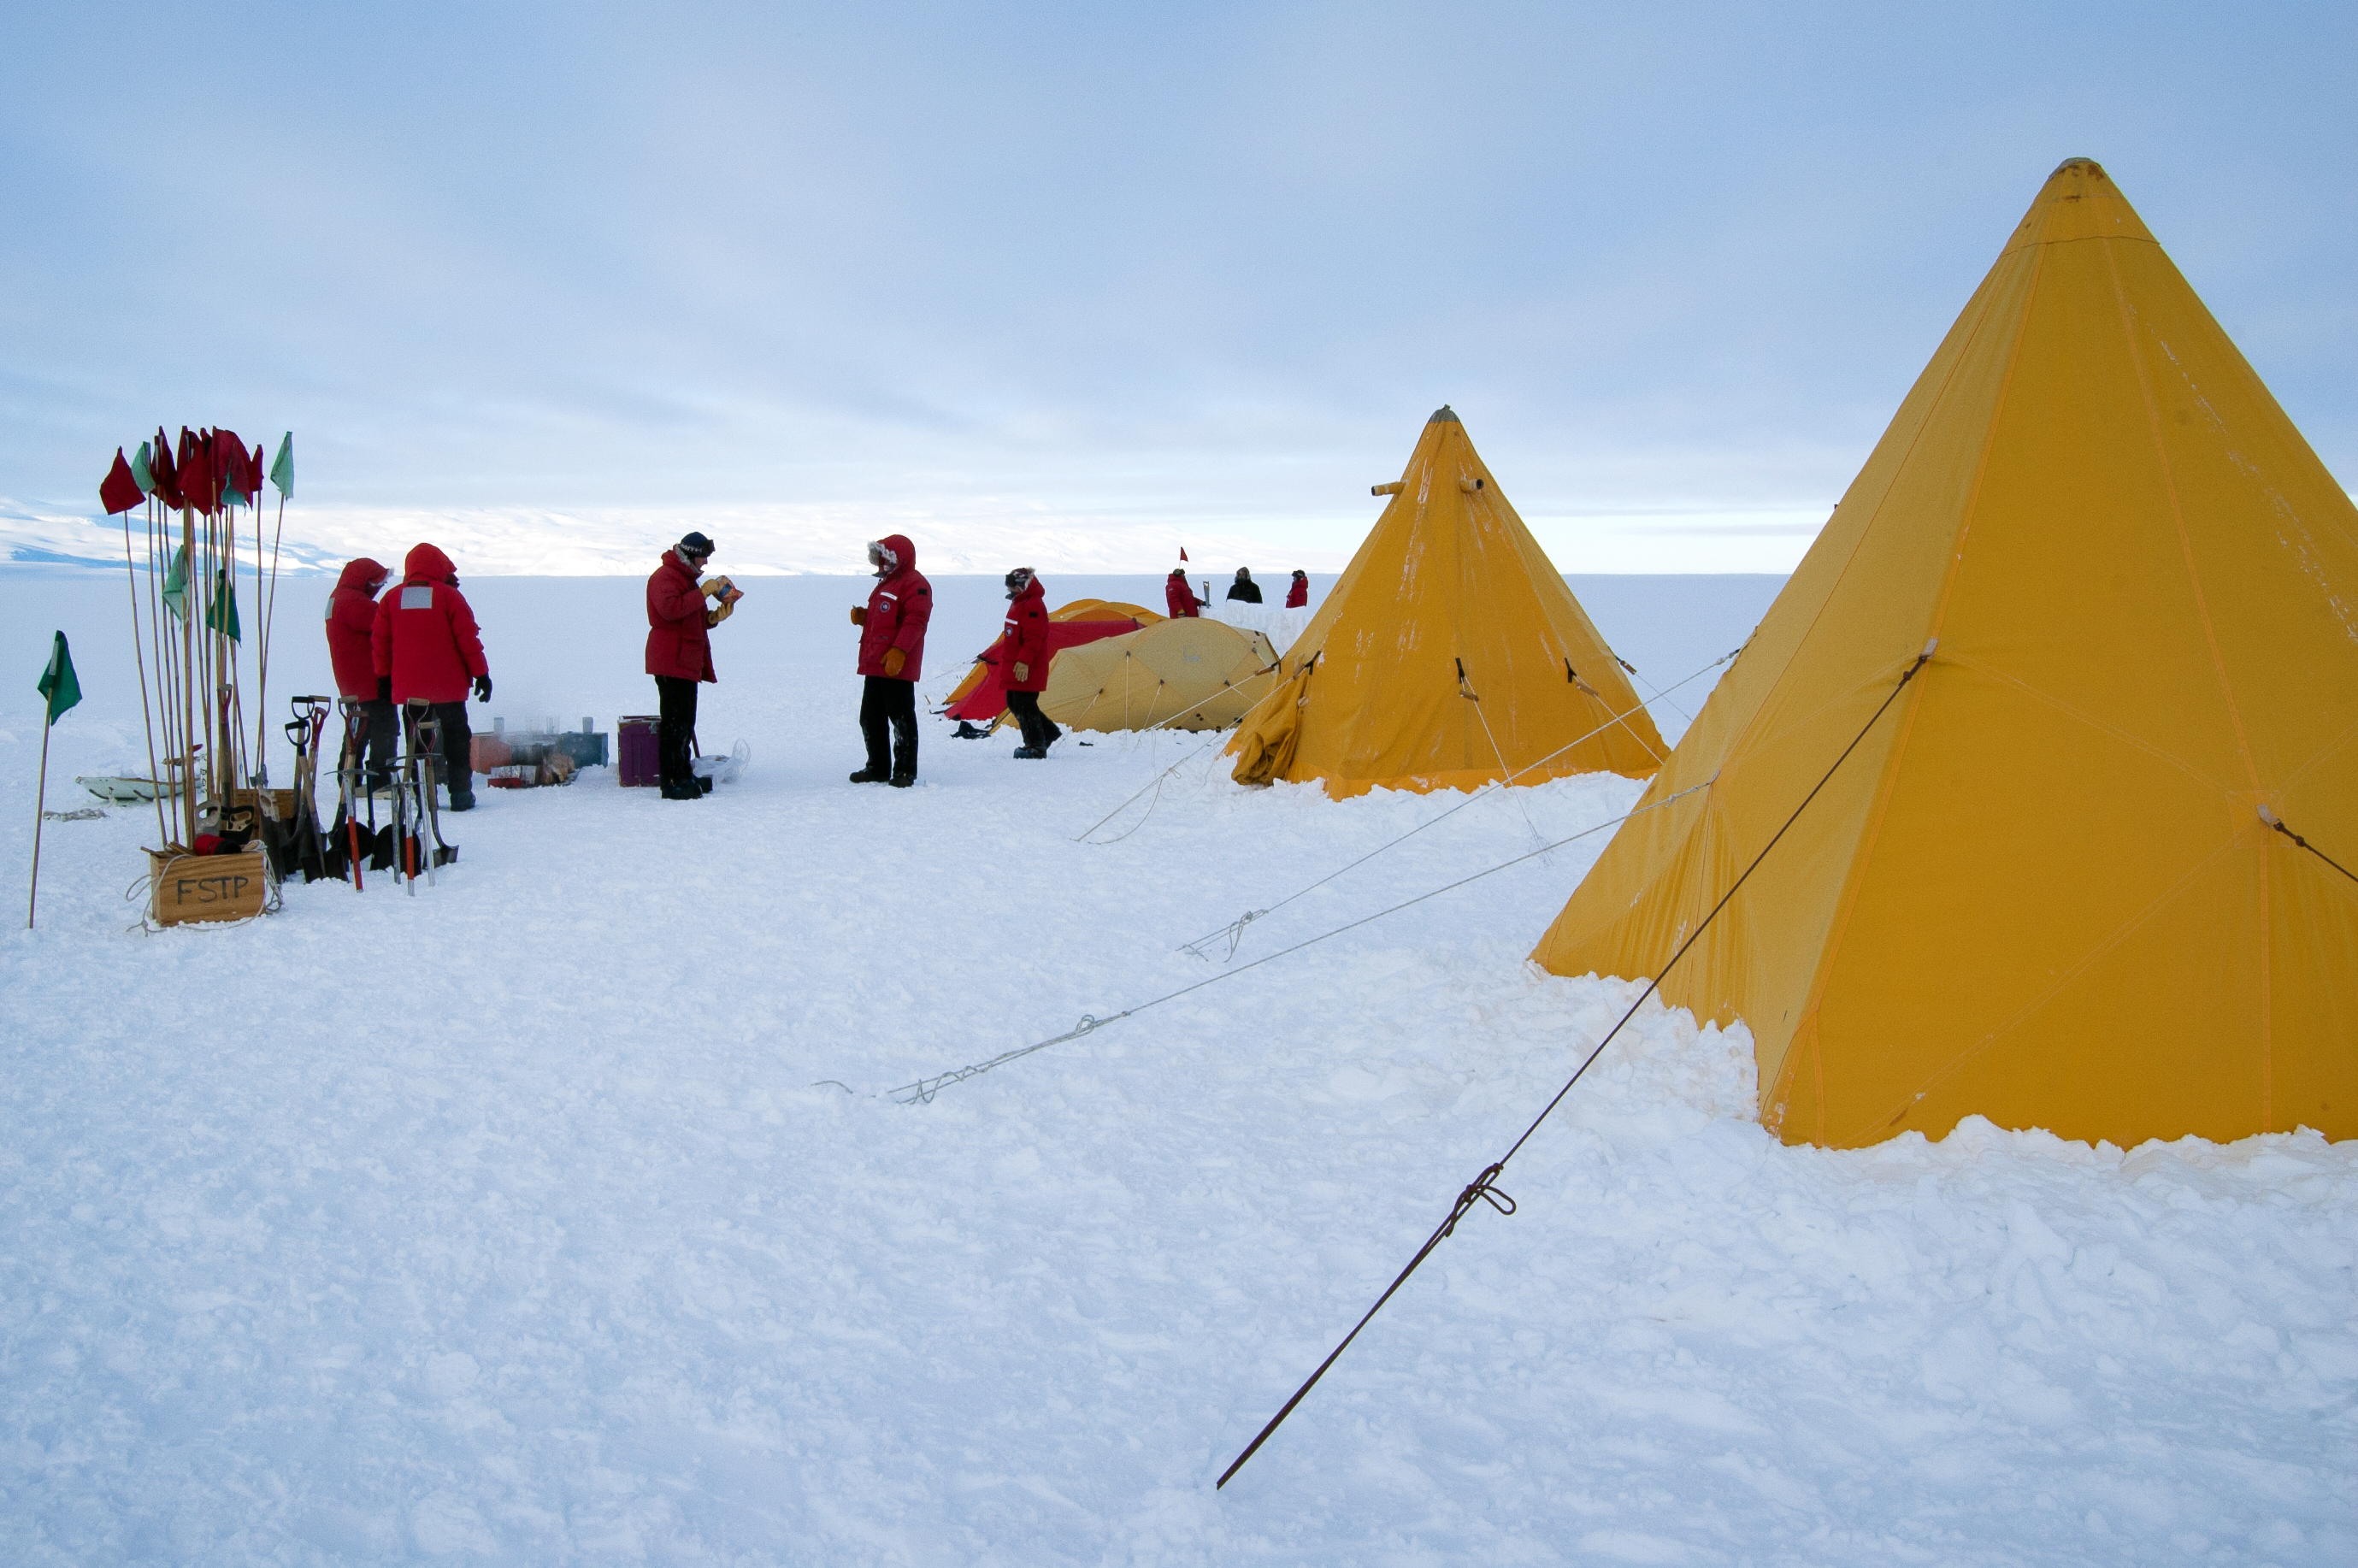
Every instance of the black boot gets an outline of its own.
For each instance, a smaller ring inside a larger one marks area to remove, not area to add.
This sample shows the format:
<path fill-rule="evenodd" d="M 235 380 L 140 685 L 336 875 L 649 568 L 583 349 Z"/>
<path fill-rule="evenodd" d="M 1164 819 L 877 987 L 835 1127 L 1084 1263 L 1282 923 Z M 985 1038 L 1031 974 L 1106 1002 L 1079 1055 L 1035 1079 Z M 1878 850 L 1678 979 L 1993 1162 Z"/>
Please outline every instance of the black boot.
<path fill-rule="evenodd" d="M 887 783 L 891 775 L 886 772 L 869 766 L 849 775 L 849 781 L 854 784 Z"/>

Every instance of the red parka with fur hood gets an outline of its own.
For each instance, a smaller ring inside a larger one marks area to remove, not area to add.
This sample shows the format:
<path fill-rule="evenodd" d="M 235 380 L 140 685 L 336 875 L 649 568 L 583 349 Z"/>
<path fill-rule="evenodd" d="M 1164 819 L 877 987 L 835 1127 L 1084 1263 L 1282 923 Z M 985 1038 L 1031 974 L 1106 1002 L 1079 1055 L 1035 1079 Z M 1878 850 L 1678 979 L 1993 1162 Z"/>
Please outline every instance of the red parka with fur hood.
<path fill-rule="evenodd" d="M 933 606 L 929 581 L 915 569 L 914 545 L 906 536 L 895 534 L 878 541 L 896 557 L 894 568 L 871 591 L 865 612 L 857 668 L 861 676 L 889 676 L 884 661 L 887 649 L 900 648 L 905 661 L 894 678 L 914 682 L 920 678 L 925 634 Z"/>
<path fill-rule="evenodd" d="M 373 630 L 373 673 L 392 677 L 392 699 L 398 704 L 415 697 L 437 703 L 465 702 L 471 676 L 489 676 L 476 619 L 457 587 L 455 568 L 446 555 L 430 544 L 419 544 L 407 552 L 403 582 L 379 600 Z"/>
<path fill-rule="evenodd" d="M 1035 576 L 1008 607 L 1000 654 L 1004 690 L 1039 692 L 1046 687 L 1052 652 L 1047 640 L 1048 617 L 1044 608 L 1044 585 Z M 1017 665 L 1023 665 L 1024 673 L 1019 677 Z"/>
<path fill-rule="evenodd" d="M 379 691 L 371 641 L 377 610 L 374 595 L 379 586 L 390 576 L 389 568 L 364 557 L 347 563 L 327 604 L 326 633 L 337 689 L 344 698 L 373 701 Z"/>
<path fill-rule="evenodd" d="M 680 560 L 676 548 L 665 550 L 659 566 L 647 581 L 646 602 L 650 628 L 645 645 L 645 671 L 649 675 L 717 683 L 710 653 L 705 597 L 693 572 Z"/>

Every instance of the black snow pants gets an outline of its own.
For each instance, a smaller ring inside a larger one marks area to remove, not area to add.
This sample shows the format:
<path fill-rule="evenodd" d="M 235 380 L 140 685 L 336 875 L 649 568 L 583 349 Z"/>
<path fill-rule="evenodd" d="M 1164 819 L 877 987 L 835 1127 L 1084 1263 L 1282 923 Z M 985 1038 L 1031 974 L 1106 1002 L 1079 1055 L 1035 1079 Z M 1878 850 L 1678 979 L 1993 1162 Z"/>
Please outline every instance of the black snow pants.
<path fill-rule="evenodd" d="M 659 782 L 664 784 L 690 783 L 694 778 L 692 747 L 697 716 L 699 681 L 683 677 L 656 676 L 659 712 L 658 736 L 659 756 Z"/>
<path fill-rule="evenodd" d="M 1039 706 L 1039 693 L 1010 690 L 1005 694 L 1008 708 L 1017 720 L 1024 746 L 1044 752 L 1062 736 L 1063 730 L 1043 713 Z"/>
<path fill-rule="evenodd" d="M 362 788 L 370 791 L 382 790 L 389 784 L 399 750 L 399 725 L 392 701 L 384 698 L 372 698 L 361 705 L 363 730 L 359 744 L 363 756 L 342 759 L 338 766 L 362 765 Z"/>
<path fill-rule="evenodd" d="M 860 717 L 867 752 L 866 771 L 913 780 L 917 772 L 918 742 L 914 682 L 892 677 L 866 676 Z"/>
<path fill-rule="evenodd" d="M 452 803 L 471 799 L 473 791 L 471 750 L 471 734 L 463 701 L 430 704 L 432 714 L 439 723 L 442 766 L 438 777 L 446 786 Z"/>

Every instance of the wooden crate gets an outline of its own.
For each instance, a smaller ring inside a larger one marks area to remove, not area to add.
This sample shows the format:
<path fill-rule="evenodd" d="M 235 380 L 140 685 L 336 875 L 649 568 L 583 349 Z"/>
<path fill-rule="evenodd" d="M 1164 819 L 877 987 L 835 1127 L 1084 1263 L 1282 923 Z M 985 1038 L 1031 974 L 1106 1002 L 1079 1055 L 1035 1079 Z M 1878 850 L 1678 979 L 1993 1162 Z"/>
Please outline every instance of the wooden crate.
<path fill-rule="evenodd" d="M 233 807 L 258 808 L 260 816 L 282 821 L 294 820 L 296 791 L 291 788 L 276 788 L 259 791 L 249 787 L 232 792 L 231 800 Z"/>
<path fill-rule="evenodd" d="M 147 850 L 151 864 L 151 912 L 158 925 L 243 920 L 261 914 L 267 889 L 263 851 L 256 849 L 208 856 L 190 855 L 176 849 Z"/>

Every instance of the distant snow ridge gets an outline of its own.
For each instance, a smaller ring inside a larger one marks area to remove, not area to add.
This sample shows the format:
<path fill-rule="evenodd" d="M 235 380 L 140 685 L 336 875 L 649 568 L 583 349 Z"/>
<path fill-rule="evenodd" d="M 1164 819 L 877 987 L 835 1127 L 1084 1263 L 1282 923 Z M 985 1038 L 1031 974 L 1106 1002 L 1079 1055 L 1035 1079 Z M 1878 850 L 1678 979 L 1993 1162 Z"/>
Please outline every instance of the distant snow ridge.
<path fill-rule="evenodd" d="M 726 569 L 747 576 L 861 573 L 868 540 L 898 532 L 915 539 L 921 566 L 930 573 L 1000 575 L 1020 564 L 1052 574 L 1162 571 L 1175 525 L 1024 514 L 1020 507 L 997 507 L 972 514 L 803 506 L 558 511 L 522 507 L 420 508 L 297 504 L 287 508 L 282 569 L 327 569 L 361 555 L 393 562 L 421 539 L 434 542 L 452 557 L 462 575 L 576 577 L 643 574 L 665 547 L 692 526 L 715 537 Z M 62 506 L 0 500 L 0 563 L 101 567 L 121 564 L 120 526 Z M 1228 559 L 1272 555 L 1266 541 L 1189 533 L 1206 554 Z M 1324 570 L 1341 564 L 1335 551 L 1309 551 L 1310 564 Z M 275 512 L 265 510 L 265 538 L 277 527 Z"/>

